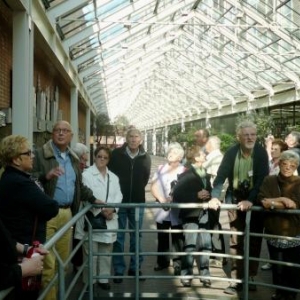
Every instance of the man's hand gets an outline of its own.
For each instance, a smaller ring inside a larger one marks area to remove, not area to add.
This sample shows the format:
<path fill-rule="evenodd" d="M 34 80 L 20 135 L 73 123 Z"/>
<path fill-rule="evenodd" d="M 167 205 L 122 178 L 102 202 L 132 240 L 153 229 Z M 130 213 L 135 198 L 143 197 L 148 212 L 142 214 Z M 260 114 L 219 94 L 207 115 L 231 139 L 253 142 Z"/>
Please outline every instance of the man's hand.
<path fill-rule="evenodd" d="M 247 200 L 243 200 L 241 201 L 237 204 L 237 208 L 242 211 L 245 211 L 250 210 L 253 205 L 253 203 Z"/>
<path fill-rule="evenodd" d="M 59 166 L 60 167 L 56 167 L 50 170 L 46 175 L 46 179 L 49 180 L 54 179 L 52 178 L 58 177 L 64 174 L 64 170 L 63 168 Z"/>

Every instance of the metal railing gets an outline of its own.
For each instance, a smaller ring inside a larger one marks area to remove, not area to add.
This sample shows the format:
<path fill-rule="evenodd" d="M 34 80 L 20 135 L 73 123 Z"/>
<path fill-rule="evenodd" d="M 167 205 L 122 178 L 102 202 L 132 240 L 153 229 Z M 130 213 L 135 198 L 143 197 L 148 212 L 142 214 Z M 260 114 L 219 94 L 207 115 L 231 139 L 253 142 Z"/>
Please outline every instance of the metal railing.
<path fill-rule="evenodd" d="M 94 299 L 93 283 L 93 279 L 101 279 L 101 276 L 93 276 L 92 259 L 94 255 L 100 256 L 105 254 L 89 252 L 88 256 L 66 287 L 65 269 L 70 263 L 72 258 L 83 243 L 88 240 L 88 249 L 92 249 L 92 235 L 93 231 L 90 225 L 84 237 L 72 252 L 66 261 L 62 261 L 55 248 L 55 243 L 90 209 L 93 205 L 90 204 L 86 206 L 67 223 L 43 246 L 47 249 L 52 249 L 57 259 L 58 267 L 58 271 L 47 287 L 42 291 L 38 299 L 42 300 L 53 285 L 58 284 L 58 300 L 67 299 L 71 294 L 76 284 L 81 278 L 84 268 L 88 267 L 88 283 L 83 284 L 82 288 L 76 295 L 76 299 L 82 299 L 87 291 L 89 292 L 88 299 Z M 183 279 L 206 279 L 239 283 L 243 283 L 243 292 L 242 296 L 243 300 L 249 300 L 248 289 L 249 284 L 254 284 L 269 288 L 278 288 L 271 284 L 260 282 L 249 282 L 248 272 L 249 270 L 249 260 L 255 260 L 261 262 L 269 262 L 273 264 L 288 265 L 286 266 L 300 267 L 300 265 L 267 259 L 249 257 L 249 244 L 250 236 L 277 237 L 279 236 L 254 233 L 250 233 L 250 225 L 251 211 L 248 211 L 246 215 L 245 232 L 233 232 L 229 230 L 205 230 L 205 232 L 217 233 L 225 235 L 230 235 L 235 234 L 244 236 L 244 256 L 237 255 L 233 256 L 229 254 L 198 252 L 188 252 L 192 255 L 206 255 L 218 257 L 240 259 L 244 260 L 244 276 L 243 280 L 217 277 L 211 277 L 196 275 L 181 276 L 169 275 L 160 276 L 156 275 L 147 275 L 139 276 L 138 263 L 136 267 L 136 276 L 122 276 L 122 278 L 135 278 L 135 299 L 139 299 L 140 295 L 140 285 L 139 278 L 150 279 L 172 279 L 176 278 Z M 203 208 L 203 204 L 160 204 L 156 202 L 149 202 L 145 204 L 114 204 L 113 207 L 135 208 L 135 216 L 136 230 L 131 230 L 127 229 L 121 230 L 108 230 L 116 232 L 121 231 L 128 233 L 135 232 L 136 244 L 135 252 L 115 253 L 111 253 L 112 256 L 119 255 L 129 256 L 136 255 L 136 261 L 138 261 L 139 255 L 147 256 L 168 255 L 172 255 L 185 256 L 186 252 L 171 252 L 167 253 L 149 252 L 139 252 L 139 233 L 176 232 L 182 232 L 183 230 L 167 230 L 145 229 L 138 230 L 139 218 L 139 208 L 149 209 L 153 209 L 161 207 L 180 208 Z M 278 212 L 289 214 L 299 214 L 300 210 L 275 210 Z M 237 209 L 236 205 L 226 204 L 222 204 L 221 210 Z M 264 212 L 264 208 L 253 206 L 252 211 Z M 279 287 L 285 290 L 290 291 L 299 292 L 300 290 L 284 287 Z M 7 291 L 0 291 L 0 299 L 5 299 L 3 295 L 7 295 Z M 299 238 L 285 237 L 279 237 L 283 239 L 294 240 L 300 240 Z M 199 229 L 197 230 L 185 230 L 187 232 L 200 232 L 204 230 Z M 120 278 L 117 276 L 104 276 L 109 279 Z M 94 205 L 101 208 L 104 205 Z M 107 231 L 107 229 L 101 230 L 96 231 Z"/>

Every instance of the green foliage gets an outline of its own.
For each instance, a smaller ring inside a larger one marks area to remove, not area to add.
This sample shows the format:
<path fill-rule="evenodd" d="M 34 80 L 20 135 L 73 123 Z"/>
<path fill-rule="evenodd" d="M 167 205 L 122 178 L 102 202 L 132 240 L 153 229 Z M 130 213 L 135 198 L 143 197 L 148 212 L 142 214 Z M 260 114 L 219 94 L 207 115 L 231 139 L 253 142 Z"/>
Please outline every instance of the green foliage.
<path fill-rule="evenodd" d="M 221 149 L 220 149 L 222 153 L 225 153 L 228 149 L 229 148 L 236 143 L 236 137 L 230 134 L 224 133 L 220 133 L 222 134 L 215 134 L 220 138 L 221 142 Z"/>

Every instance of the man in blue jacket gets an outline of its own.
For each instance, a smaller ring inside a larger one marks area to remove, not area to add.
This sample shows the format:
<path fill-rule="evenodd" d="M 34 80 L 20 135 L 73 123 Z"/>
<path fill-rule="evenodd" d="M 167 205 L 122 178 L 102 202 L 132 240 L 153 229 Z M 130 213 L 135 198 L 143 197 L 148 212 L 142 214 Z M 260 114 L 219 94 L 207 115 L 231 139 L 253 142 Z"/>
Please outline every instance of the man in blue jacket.
<path fill-rule="evenodd" d="M 116 149 L 112 152 L 112 156 L 109 163 L 108 168 L 118 176 L 120 181 L 121 190 L 123 197 L 122 203 L 145 203 L 145 188 L 149 180 L 151 167 L 151 159 L 142 146 L 142 134 L 137 128 L 132 128 L 127 132 L 126 139 L 126 143 L 121 147 Z M 118 213 L 119 229 L 126 229 L 127 221 L 128 219 L 128 226 L 130 230 L 135 230 L 135 208 L 127 208 L 120 208 Z M 124 255 L 113 256 L 113 264 L 115 276 L 123 276 L 126 268 Z M 136 262 L 135 255 L 132 255 L 130 259 L 130 263 L 128 271 L 128 275 L 133 276 L 137 275 L 136 272 L 136 265 L 138 264 L 139 275 L 143 275 L 140 270 L 143 259 L 142 255 L 139 256 L 139 262 Z M 113 249 L 114 253 L 124 253 L 125 232 L 118 232 L 116 241 Z M 134 232 L 130 232 L 130 252 L 135 252 L 136 243 L 135 234 Z M 139 220 L 139 229 L 142 228 L 144 213 L 144 209 L 140 207 Z M 114 283 L 122 283 L 122 278 L 115 278 Z M 140 232 L 139 247 L 141 253 L 141 234 Z"/>
<path fill-rule="evenodd" d="M 249 121 L 243 121 L 238 125 L 236 130 L 238 143 L 226 151 L 218 171 L 217 176 L 213 184 L 212 198 L 209 202 L 209 208 L 217 210 L 221 206 L 220 198 L 224 182 L 228 179 L 228 187 L 225 198 L 226 204 L 237 204 L 237 210 L 229 210 L 228 213 L 231 231 L 244 231 L 246 212 L 254 205 L 255 205 L 260 186 L 265 176 L 267 176 L 269 171 L 268 162 L 268 156 L 266 150 L 256 142 L 257 138 L 257 132 L 256 125 Z M 244 236 L 237 235 L 233 233 L 230 238 L 230 255 L 244 255 Z M 231 278 L 236 279 L 242 279 L 244 274 L 244 261 L 239 259 L 232 259 L 231 268 Z M 252 212 L 250 228 L 251 232 L 262 233 L 263 229 L 262 217 L 259 212 Z M 250 256 L 255 257 L 259 257 L 261 248 L 261 238 L 255 237 L 250 237 Z M 237 283 L 233 283 L 225 289 L 224 293 L 233 295 L 237 292 L 242 290 L 242 284 Z M 250 279 L 257 274 L 258 262 L 254 261 L 249 261 L 249 273 Z M 256 290 L 256 285 L 250 285 L 249 290 Z"/>

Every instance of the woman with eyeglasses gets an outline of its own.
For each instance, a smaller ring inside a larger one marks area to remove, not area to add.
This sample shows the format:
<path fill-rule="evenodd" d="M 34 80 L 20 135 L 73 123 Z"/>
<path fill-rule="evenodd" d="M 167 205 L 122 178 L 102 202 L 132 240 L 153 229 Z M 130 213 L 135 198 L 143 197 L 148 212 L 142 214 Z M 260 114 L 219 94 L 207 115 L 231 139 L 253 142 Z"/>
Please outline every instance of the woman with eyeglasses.
<path fill-rule="evenodd" d="M 93 191 L 94 196 L 98 199 L 104 199 L 107 204 L 121 203 L 122 199 L 122 195 L 118 177 L 107 168 L 107 165 L 111 157 L 111 153 L 108 147 L 100 146 L 94 152 L 94 164 L 83 171 L 83 183 Z M 116 240 L 117 236 L 117 232 L 101 231 L 93 231 L 93 252 L 100 253 L 107 253 L 107 255 L 95 256 L 93 258 L 93 276 L 110 276 L 111 272 L 111 255 L 113 248 L 113 244 Z M 102 214 L 106 220 L 106 225 L 108 230 L 114 230 L 118 229 L 118 216 L 117 214 L 118 208 L 111 207 L 97 208 L 92 208 L 92 213 L 95 215 Z M 86 233 L 85 218 L 80 218 L 76 224 L 75 239 L 82 239 Z M 110 285 L 107 278 L 100 278 L 98 282 L 99 287 L 104 290 L 110 290 Z M 85 261 L 88 255 L 88 240 L 83 245 L 83 260 Z M 88 274 L 85 268 L 83 275 L 83 282 L 88 283 Z M 92 283 L 96 283 L 95 278 Z"/>
<path fill-rule="evenodd" d="M 258 197 L 262 205 L 266 211 L 264 218 L 265 234 L 274 235 L 274 237 L 266 237 L 270 258 L 271 260 L 294 264 L 300 264 L 300 240 L 285 239 L 284 237 L 300 238 L 300 218 L 299 214 L 282 213 L 281 210 L 299 210 L 300 206 L 300 177 L 293 174 L 299 165 L 300 160 L 299 155 L 292 150 L 287 150 L 282 153 L 279 158 L 279 174 L 267 176 L 262 183 Z M 297 296 L 296 292 L 289 291 L 279 288 L 284 287 L 300 289 L 300 268 L 296 267 L 272 263 L 273 284 L 277 286 L 275 294 L 272 297 L 273 300 L 295 300 Z"/>
<path fill-rule="evenodd" d="M 30 173 L 33 166 L 33 154 L 31 150 L 29 141 L 24 137 L 20 135 L 11 135 L 6 137 L 1 141 L 0 150 L 0 160 L 4 170 L 0 182 L 0 218 L 4 225 L 10 233 L 13 239 L 19 243 L 29 246 L 24 246 L 23 256 L 26 256 L 28 250 L 34 240 L 38 240 L 42 245 L 45 241 L 46 235 L 46 222 L 58 214 L 58 205 L 55 201 L 45 194 L 37 181 L 33 179 Z M 15 299 L 36 299 L 38 292 L 29 292 L 21 291 L 21 286 L 16 286 L 16 291 L 19 297 Z"/>

